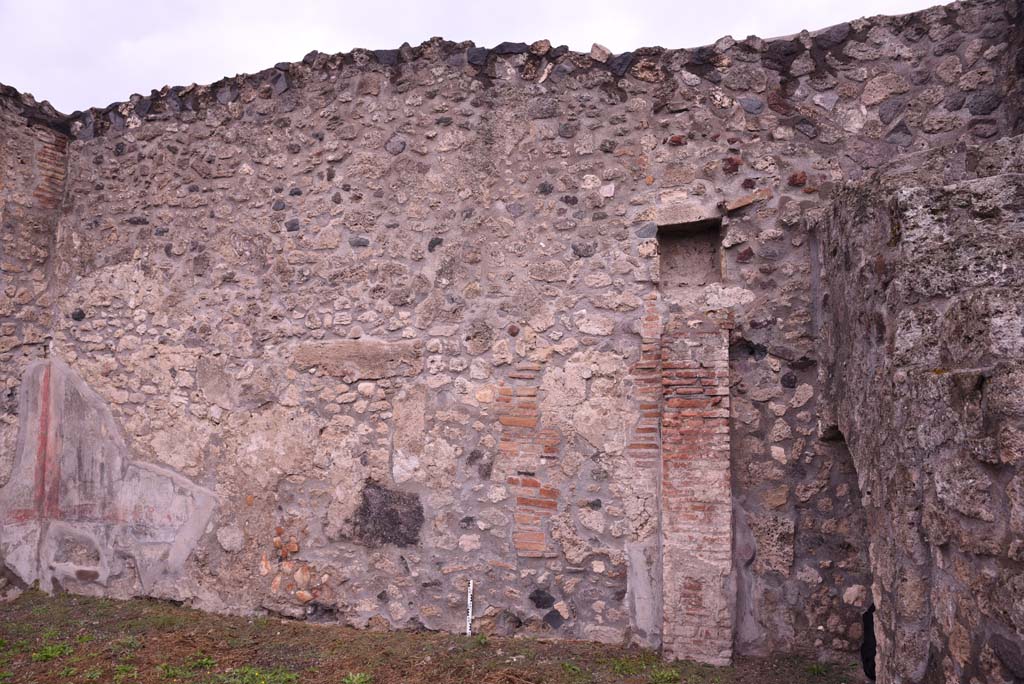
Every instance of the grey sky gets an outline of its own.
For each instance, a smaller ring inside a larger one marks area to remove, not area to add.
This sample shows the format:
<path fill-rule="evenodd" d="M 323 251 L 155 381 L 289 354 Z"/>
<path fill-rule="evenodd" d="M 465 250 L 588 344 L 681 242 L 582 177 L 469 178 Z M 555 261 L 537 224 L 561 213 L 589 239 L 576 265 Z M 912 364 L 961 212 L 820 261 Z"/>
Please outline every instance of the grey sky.
<path fill-rule="evenodd" d="M 0 0 L 0 81 L 46 100 L 65 112 L 127 99 L 133 93 L 147 93 L 166 84 L 210 83 L 230 74 L 255 72 L 281 61 L 296 61 L 312 49 L 333 53 L 360 47 L 374 49 L 399 47 L 404 41 L 416 45 L 434 35 L 490 47 L 504 40 L 530 42 L 543 37 L 581 51 L 598 41 L 618 53 L 641 46 L 692 47 L 711 43 L 724 35 L 773 37 L 826 26 L 867 15 L 906 13 L 936 4 L 936 0 L 729 0 L 644 0 L 563 0 L 504 2 L 456 0 L 417 1 L 413 0 L 179 0 L 175 2 L 94 0 Z"/>

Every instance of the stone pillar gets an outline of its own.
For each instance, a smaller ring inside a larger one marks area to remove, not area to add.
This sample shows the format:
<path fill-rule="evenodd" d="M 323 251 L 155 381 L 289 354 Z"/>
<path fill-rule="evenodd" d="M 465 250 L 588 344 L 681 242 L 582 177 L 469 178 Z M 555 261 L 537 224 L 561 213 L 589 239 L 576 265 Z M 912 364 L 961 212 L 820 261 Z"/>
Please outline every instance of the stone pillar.
<path fill-rule="evenodd" d="M 662 390 L 660 511 L 662 538 L 663 621 L 662 638 L 664 655 L 669 658 L 689 659 L 717 665 L 730 664 L 732 656 L 734 591 L 732 585 L 732 520 L 729 422 L 729 369 L 728 365 L 729 323 L 714 312 L 697 312 L 691 315 L 674 313 L 668 319 L 661 341 Z"/>

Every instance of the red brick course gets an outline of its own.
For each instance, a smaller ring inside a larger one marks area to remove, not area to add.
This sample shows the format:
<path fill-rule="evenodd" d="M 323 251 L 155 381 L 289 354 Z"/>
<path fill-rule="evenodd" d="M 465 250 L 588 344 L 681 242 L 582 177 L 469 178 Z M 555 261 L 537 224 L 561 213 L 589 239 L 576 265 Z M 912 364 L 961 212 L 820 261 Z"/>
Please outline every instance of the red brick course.
<path fill-rule="evenodd" d="M 66 166 L 67 137 L 60 133 L 47 128 L 34 127 L 32 131 L 38 142 L 36 146 L 36 174 L 38 181 L 32 193 L 38 209 L 54 209 L 59 205 L 63 195 Z"/>
<path fill-rule="evenodd" d="M 663 650 L 667 657 L 692 659 L 715 664 L 728 664 L 732 658 L 733 592 L 730 586 L 732 535 L 732 519 L 729 422 L 728 320 L 718 320 L 714 312 L 691 315 L 673 314 L 667 322 L 660 344 L 661 436 L 661 480 L 660 487 L 663 599 Z"/>
<path fill-rule="evenodd" d="M 518 464 L 558 458 L 561 448 L 561 434 L 555 429 L 541 427 L 538 377 L 543 365 L 525 361 L 517 365 L 507 376 L 514 385 L 499 387 L 496 403 L 498 423 L 502 426 L 499 442 L 499 458 L 511 459 Z M 515 508 L 513 542 L 518 556 L 524 558 L 546 558 L 557 556 L 548 531 L 550 517 L 557 513 L 560 489 L 544 483 L 533 474 L 521 474 L 507 477 L 506 482 L 512 490 Z"/>

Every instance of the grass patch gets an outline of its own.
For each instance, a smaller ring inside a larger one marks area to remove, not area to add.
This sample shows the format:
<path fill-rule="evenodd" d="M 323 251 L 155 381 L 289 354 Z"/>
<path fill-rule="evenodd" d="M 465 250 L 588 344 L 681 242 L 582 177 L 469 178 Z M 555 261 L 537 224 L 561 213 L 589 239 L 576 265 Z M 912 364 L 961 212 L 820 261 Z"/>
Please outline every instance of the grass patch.
<path fill-rule="evenodd" d="M 129 636 L 114 641 L 111 646 L 112 652 L 119 657 L 123 657 L 129 655 L 142 647 L 142 643 L 137 637 Z"/>
<path fill-rule="evenodd" d="M 59 644 L 51 644 L 43 646 L 40 650 L 32 653 L 31 658 L 33 662 L 47 662 L 68 655 L 72 652 L 71 646 L 61 643 Z"/>
<path fill-rule="evenodd" d="M 280 669 L 266 670 L 245 666 L 230 671 L 224 674 L 216 676 L 209 681 L 213 684 L 294 684 L 299 681 L 297 674 Z"/>
<path fill-rule="evenodd" d="M 273 617 L 247 618 L 206 614 L 167 602 L 102 600 L 65 594 L 52 597 L 28 590 L 14 601 L 0 605 L 0 684 L 410 684 L 672 684 L 852 684 L 860 679 L 852 674 L 859 665 L 853 655 L 841 663 L 822 664 L 805 658 L 780 656 L 764 659 L 738 657 L 733 667 L 715 667 L 684 661 L 664 663 L 656 653 L 638 648 L 555 639 L 539 640 L 521 634 L 514 638 L 492 635 L 470 637 L 424 631 L 371 632 L 341 626 L 313 625 Z"/>
<path fill-rule="evenodd" d="M 651 672 L 649 680 L 650 684 L 678 684 L 681 680 L 680 672 L 676 669 L 672 668 L 668 668 L 664 669 L 656 669 Z"/>
<path fill-rule="evenodd" d="M 611 669 L 615 674 L 623 676 L 630 676 L 640 674 L 648 670 L 657 665 L 659 661 L 656 655 L 648 652 L 644 652 L 633 656 L 613 658 L 609 661 Z"/>
<path fill-rule="evenodd" d="M 363 673 L 351 673 L 349 674 L 341 680 L 341 684 L 372 684 L 373 679 L 369 674 Z"/>
<path fill-rule="evenodd" d="M 113 680 L 115 684 L 122 684 L 127 682 L 136 681 L 138 678 L 138 669 L 136 666 L 125 664 L 117 664 L 114 668 L 114 678 Z"/>

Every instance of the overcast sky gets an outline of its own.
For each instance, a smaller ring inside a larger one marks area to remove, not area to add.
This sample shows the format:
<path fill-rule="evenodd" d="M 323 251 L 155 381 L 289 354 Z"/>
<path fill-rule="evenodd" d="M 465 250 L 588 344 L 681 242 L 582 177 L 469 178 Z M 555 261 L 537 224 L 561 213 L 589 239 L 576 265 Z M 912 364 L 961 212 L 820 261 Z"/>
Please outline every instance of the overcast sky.
<path fill-rule="evenodd" d="M 773 37 L 817 29 L 863 16 L 906 13 L 937 4 L 937 0 L 699 0 L 567 0 L 490 2 L 483 0 L 181 0 L 159 2 L 151 0 L 0 0 L 0 81 L 46 100 L 65 113 L 127 99 L 133 92 L 146 94 L 166 84 L 210 83 L 230 75 L 255 72 L 281 61 L 297 61 L 313 49 L 332 54 L 358 47 L 373 49 L 394 48 L 405 42 L 416 45 L 433 36 L 490 47 L 504 41 L 530 42 L 542 38 L 586 52 L 595 41 L 618 53 L 642 46 L 693 47 L 709 44 L 724 35 Z"/>

